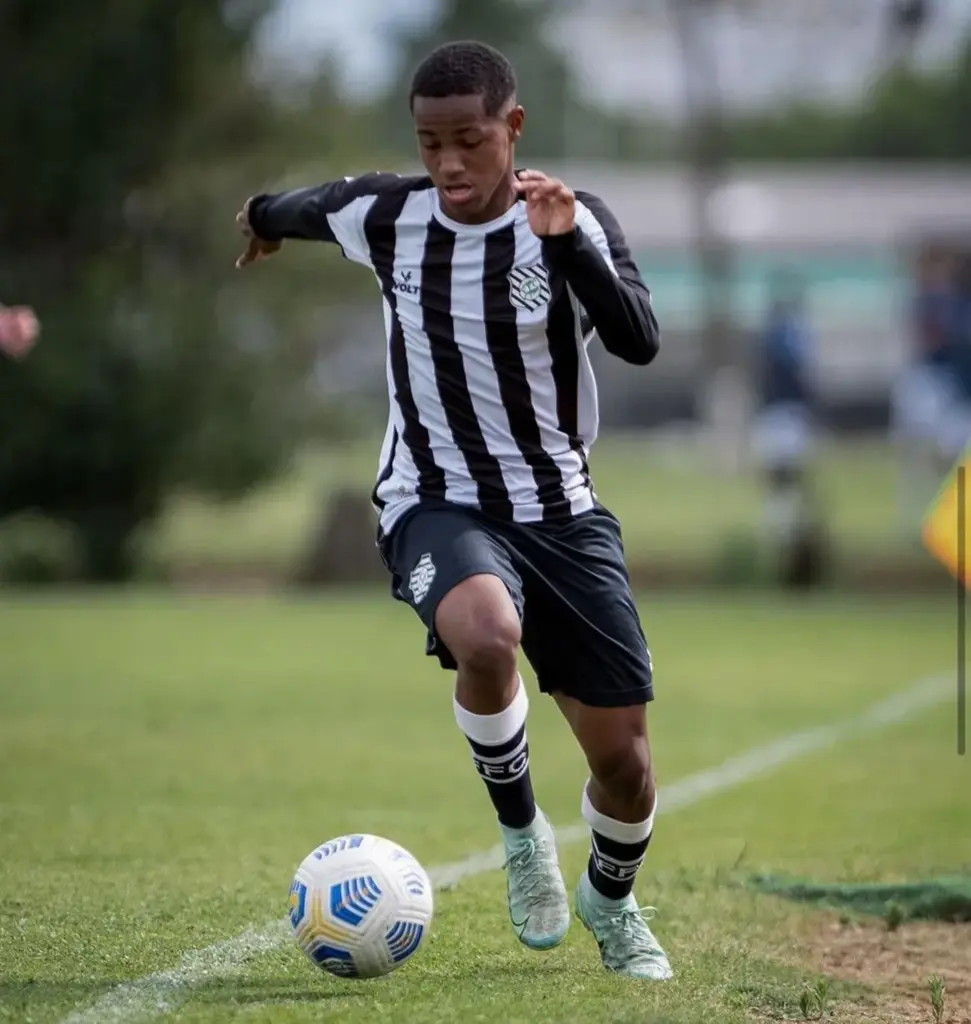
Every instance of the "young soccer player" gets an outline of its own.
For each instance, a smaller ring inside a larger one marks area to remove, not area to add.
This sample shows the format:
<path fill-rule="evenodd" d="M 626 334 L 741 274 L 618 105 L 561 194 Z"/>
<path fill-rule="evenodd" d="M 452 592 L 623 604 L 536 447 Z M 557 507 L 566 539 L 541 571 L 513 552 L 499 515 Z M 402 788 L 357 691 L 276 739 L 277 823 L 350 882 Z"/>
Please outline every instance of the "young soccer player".
<path fill-rule="evenodd" d="M 587 458 L 598 429 L 597 396 L 587 350 L 594 329 L 607 351 L 631 364 L 647 365 L 659 351 L 659 333 L 649 295 L 615 219 L 601 201 L 534 170 L 515 171 L 514 151 L 525 125 L 513 70 L 503 55 L 479 43 L 453 43 L 433 51 L 414 75 L 410 108 L 427 177 L 375 174 L 248 200 L 237 219 L 249 240 L 240 267 L 273 254 L 287 238 L 338 243 L 346 257 L 371 268 L 382 292 L 387 332 L 390 415 L 373 500 L 379 516 L 378 541 L 397 599 L 411 604 L 427 629 L 426 652 L 456 674 L 453 710 L 496 811 L 505 845 L 509 911 L 519 941 L 534 949 L 548 949 L 563 941 L 570 915 L 551 825 L 536 803 L 531 782 L 526 726 L 528 699 L 517 665 L 520 647 L 537 673 L 540 690 L 553 696 L 586 755 L 590 771 L 580 806 L 592 832 L 592 852 L 576 892 L 576 914 L 597 939 L 606 968 L 643 979 L 668 979 L 672 969 L 631 893 L 653 832 L 656 801 L 644 706 L 653 698 L 651 659 L 631 593 L 618 521 L 595 498 Z"/>

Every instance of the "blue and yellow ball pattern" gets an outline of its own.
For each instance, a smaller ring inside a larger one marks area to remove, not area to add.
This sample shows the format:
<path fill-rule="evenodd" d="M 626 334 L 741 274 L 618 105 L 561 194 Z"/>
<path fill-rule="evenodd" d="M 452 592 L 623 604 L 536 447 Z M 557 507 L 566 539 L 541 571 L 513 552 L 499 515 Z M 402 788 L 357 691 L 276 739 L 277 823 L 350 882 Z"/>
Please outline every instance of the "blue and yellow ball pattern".
<path fill-rule="evenodd" d="M 344 978 L 371 978 L 387 974 L 414 957 L 428 933 L 433 913 L 432 885 L 425 870 L 407 850 L 382 837 L 362 834 L 337 837 L 319 846 L 300 865 L 289 891 L 289 920 L 296 943 L 315 964 L 327 973 Z"/>

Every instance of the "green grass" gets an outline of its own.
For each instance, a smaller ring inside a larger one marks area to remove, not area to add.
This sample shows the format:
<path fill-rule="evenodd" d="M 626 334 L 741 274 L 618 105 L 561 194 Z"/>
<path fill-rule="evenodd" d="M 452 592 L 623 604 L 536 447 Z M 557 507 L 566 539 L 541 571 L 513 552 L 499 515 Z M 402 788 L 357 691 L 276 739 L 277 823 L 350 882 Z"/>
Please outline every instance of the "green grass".
<path fill-rule="evenodd" d="M 716 554 L 726 535 L 759 530 L 762 502 L 757 480 L 750 474 L 732 478 L 718 476 L 690 449 L 666 448 L 650 437 L 605 437 L 598 442 L 591 462 L 599 497 L 621 517 L 629 552 L 634 559 L 673 555 L 706 559 Z M 367 494 L 373 485 L 380 445 L 368 442 L 336 450 L 311 453 L 298 460 L 290 475 L 242 503 L 222 508 L 190 497 L 175 502 L 151 543 L 154 556 L 169 565 L 291 565 L 304 549 L 325 500 L 339 486 L 354 486 Z M 845 444 L 823 447 L 818 465 L 819 485 L 838 548 L 843 554 L 906 554 L 908 545 L 902 541 L 896 511 L 896 467 L 892 451 L 885 444 Z"/>
<path fill-rule="evenodd" d="M 122 981 L 178 965 L 182 954 L 282 916 L 295 863 L 323 839 L 354 829 L 389 834 L 430 865 L 464 857 L 497 841 L 494 820 L 452 719 L 447 677 L 422 655 L 422 632 L 408 610 L 372 593 L 353 592 L 320 600 L 240 599 L 180 600 L 144 595 L 0 601 L 0 1020 L 52 1022 Z M 187 992 L 180 1021 L 487 1021 L 741 1024 L 750 1012 L 797 1015 L 798 999 L 815 974 L 784 946 L 811 918 L 810 910 L 723 884 L 744 847 L 747 868 L 833 879 L 924 875 L 966 864 L 968 767 L 954 752 L 953 707 L 941 707 L 867 739 L 856 739 L 661 819 L 638 894 L 661 910 L 655 927 L 676 966 L 677 980 L 659 988 L 605 976 L 590 938 L 576 925 L 562 948 L 542 956 L 519 948 L 508 926 L 501 872 L 475 877 L 438 896 L 433 934 L 415 961 L 380 983 L 344 983 L 319 974 L 289 942 L 230 979 L 216 979 Z M 695 599 L 643 601 L 644 621 L 655 652 L 658 700 L 649 713 L 663 798 L 664 784 L 783 734 L 850 715 L 953 662 L 952 617 L 948 603 Z M 549 701 L 535 699 L 530 724 L 535 783 L 541 802 L 556 822 L 575 821 L 585 772 L 580 754 Z M 561 850 L 569 885 L 581 871 L 586 853 L 581 844 Z M 831 998 L 851 1002 L 874 997 L 839 985 Z"/>

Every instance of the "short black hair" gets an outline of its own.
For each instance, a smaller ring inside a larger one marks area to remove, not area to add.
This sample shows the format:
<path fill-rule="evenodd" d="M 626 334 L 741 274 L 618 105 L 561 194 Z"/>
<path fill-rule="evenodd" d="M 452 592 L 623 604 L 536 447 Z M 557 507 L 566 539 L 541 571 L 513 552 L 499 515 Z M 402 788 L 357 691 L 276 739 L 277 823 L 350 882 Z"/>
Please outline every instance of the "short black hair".
<path fill-rule="evenodd" d="M 486 116 L 494 117 L 515 94 L 517 86 L 515 71 L 507 58 L 497 50 L 486 44 L 474 41 L 460 41 L 445 44 L 437 48 L 425 58 L 413 76 L 409 103 L 413 107 L 415 97 L 440 98 L 454 96 L 483 95 Z"/>

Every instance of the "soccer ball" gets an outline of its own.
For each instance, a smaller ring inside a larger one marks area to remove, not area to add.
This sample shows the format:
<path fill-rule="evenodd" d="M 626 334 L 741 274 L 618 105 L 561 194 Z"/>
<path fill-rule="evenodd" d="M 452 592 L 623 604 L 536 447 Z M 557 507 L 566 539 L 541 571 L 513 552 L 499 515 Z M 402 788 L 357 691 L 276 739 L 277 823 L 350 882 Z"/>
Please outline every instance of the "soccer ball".
<path fill-rule="evenodd" d="M 433 895 L 431 881 L 420 863 L 406 850 L 386 838 L 358 833 L 330 839 L 307 856 L 297 870 L 289 892 L 289 921 L 297 944 L 316 965 L 330 974 L 350 978 L 375 978 L 392 972 L 414 956 L 427 934 L 433 914 Z"/>

